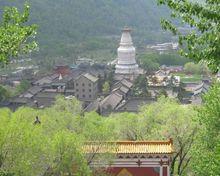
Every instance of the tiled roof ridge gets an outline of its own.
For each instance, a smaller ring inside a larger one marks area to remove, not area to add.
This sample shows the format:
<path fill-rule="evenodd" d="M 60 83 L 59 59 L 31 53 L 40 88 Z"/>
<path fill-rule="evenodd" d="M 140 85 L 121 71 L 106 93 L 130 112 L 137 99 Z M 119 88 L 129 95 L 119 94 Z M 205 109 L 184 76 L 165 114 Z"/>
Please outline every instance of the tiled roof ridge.
<path fill-rule="evenodd" d="M 100 143 L 105 144 L 116 144 L 131 145 L 129 144 L 133 145 L 135 144 L 150 145 L 166 145 L 173 144 L 173 140 L 171 139 L 167 140 L 154 140 L 150 141 L 152 140 L 140 141 L 122 141 L 124 140 L 120 141 L 88 141 L 84 143 L 87 144 L 102 144 Z"/>
<path fill-rule="evenodd" d="M 162 154 L 162 153 L 166 154 L 170 154 L 174 153 L 173 142 L 171 138 L 170 140 L 164 141 L 104 141 L 100 142 L 96 141 L 86 142 L 84 145 L 84 150 L 88 153 L 90 152 L 94 152 L 94 150 L 97 150 L 98 153 L 113 152 L 111 153 L 123 154 L 136 153 L 141 154 L 139 153 L 146 154 Z"/>

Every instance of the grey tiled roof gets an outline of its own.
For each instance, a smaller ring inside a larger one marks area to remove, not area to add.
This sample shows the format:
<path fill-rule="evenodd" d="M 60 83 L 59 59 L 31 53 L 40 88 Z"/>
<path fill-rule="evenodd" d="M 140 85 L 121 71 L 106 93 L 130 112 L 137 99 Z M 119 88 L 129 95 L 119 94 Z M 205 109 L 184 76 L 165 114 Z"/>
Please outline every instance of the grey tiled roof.
<path fill-rule="evenodd" d="M 38 86 L 35 86 L 28 89 L 29 94 L 30 93 L 34 95 L 43 90 L 42 88 Z"/>
<path fill-rule="evenodd" d="M 86 73 L 81 75 L 76 79 L 78 79 L 82 76 L 88 79 L 93 82 L 99 81 L 98 80 L 98 78 L 94 76 L 89 73 Z"/>
<path fill-rule="evenodd" d="M 116 88 L 121 84 L 125 86 L 130 89 L 133 85 L 133 83 L 125 79 L 121 79 L 123 80 L 117 82 L 112 86 L 115 88 Z"/>
<path fill-rule="evenodd" d="M 101 108 L 105 108 L 104 109 L 111 107 L 113 109 L 115 109 L 118 105 L 123 99 L 123 95 L 119 94 L 116 92 L 114 93 L 113 93 L 109 95 L 103 100 L 102 100 L 100 104 Z"/>

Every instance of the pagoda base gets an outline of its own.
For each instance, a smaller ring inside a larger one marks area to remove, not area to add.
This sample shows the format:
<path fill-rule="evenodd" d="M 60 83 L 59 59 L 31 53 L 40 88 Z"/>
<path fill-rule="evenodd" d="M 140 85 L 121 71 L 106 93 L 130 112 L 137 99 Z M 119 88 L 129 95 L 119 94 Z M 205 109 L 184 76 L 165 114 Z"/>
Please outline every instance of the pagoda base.
<path fill-rule="evenodd" d="M 116 65 L 116 68 L 115 73 L 118 74 L 138 74 L 139 72 L 139 68 L 137 64 L 133 64 L 131 65 Z"/>

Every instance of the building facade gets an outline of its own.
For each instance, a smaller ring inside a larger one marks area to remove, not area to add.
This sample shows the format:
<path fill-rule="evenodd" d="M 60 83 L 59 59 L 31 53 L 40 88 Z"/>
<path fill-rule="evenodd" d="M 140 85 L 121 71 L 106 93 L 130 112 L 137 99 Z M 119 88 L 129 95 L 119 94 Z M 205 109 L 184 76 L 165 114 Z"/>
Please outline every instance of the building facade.
<path fill-rule="evenodd" d="M 174 150 L 173 149 L 173 144 L 172 139 L 168 141 L 130 141 L 110 142 L 102 144 L 89 143 L 84 146 L 84 150 L 86 153 L 93 154 L 94 150 L 98 154 L 104 153 L 106 152 L 115 154 L 115 158 L 110 163 L 112 164 L 106 164 L 105 168 L 107 168 L 106 171 L 107 172 L 114 176 L 170 176 L 170 167 Z M 92 161 L 90 165 L 91 167 L 96 168 L 100 167 L 100 162 Z"/>
<path fill-rule="evenodd" d="M 98 94 L 98 78 L 88 73 L 80 75 L 74 82 L 74 86 L 75 96 L 76 98 L 82 101 L 88 102 L 92 101 L 96 99 Z"/>

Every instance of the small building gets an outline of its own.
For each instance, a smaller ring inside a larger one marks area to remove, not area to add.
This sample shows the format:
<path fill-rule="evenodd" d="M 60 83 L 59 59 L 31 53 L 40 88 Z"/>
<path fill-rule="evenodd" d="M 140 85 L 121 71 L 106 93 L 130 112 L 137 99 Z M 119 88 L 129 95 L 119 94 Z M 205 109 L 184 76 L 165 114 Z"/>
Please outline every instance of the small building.
<path fill-rule="evenodd" d="M 54 75 L 45 76 L 38 80 L 34 82 L 33 81 L 33 85 L 41 86 L 50 85 L 55 79 L 59 77 L 59 74 L 52 74 Z"/>
<path fill-rule="evenodd" d="M 140 109 L 143 106 L 147 104 L 150 104 L 156 101 L 156 99 L 154 98 L 137 98 L 133 97 L 126 100 L 123 100 L 117 107 L 115 111 L 118 112 L 133 112 L 137 113 Z"/>
<path fill-rule="evenodd" d="M 101 114 L 103 115 L 107 115 L 116 109 L 116 108 L 122 101 L 124 97 L 122 96 L 124 95 L 122 95 L 117 92 L 114 92 L 112 93 L 103 99 L 100 103 L 99 109 Z"/>
<path fill-rule="evenodd" d="M 123 86 L 129 88 L 127 89 L 131 89 L 133 85 L 134 84 L 126 79 L 123 79 L 115 83 L 112 87 L 113 91 L 115 89 Z"/>
<path fill-rule="evenodd" d="M 110 142 L 106 142 L 102 143 L 92 142 L 86 143 L 83 147 L 84 152 L 89 156 L 92 155 L 99 154 L 112 153 L 114 156 L 112 161 L 104 163 L 100 167 L 100 163 L 95 160 L 90 163 L 90 167 L 95 168 L 104 167 L 104 171 L 114 176 L 170 176 L 170 168 L 172 161 L 172 157 L 174 152 L 172 138 L 168 141 L 128 141 Z"/>
<path fill-rule="evenodd" d="M 0 83 L 2 83 L 8 79 L 8 75 L 0 75 Z"/>
<path fill-rule="evenodd" d="M 162 70 L 169 71 L 171 73 L 183 72 L 183 66 L 169 66 L 163 65 L 160 67 Z"/>
<path fill-rule="evenodd" d="M 39 93 L 35 96 L 34 97 L 32 102 L 28 104 L 28 106 L 40 108 L 50 107 L 55 101 L 57 96 L 61 94 L 57 92 L 41 92 Z"/>
<path fill-rule="evenodd" d="M 86 73 L 79 76 L 79 77 L 75 79 L 74 83 L 75 95 L 80 101 L 89 102 L 90 102 L 96 99 L 98 94 L 98 78 L 88 73 Z"/>
<path fill-rule="evenodd" d="M 54 69 L 55 74 L 62 75 L 63 76 L 67 75 L 71 73 L 71 70 L 69 66 L 67 65 L 63 65 L 59 64 L 61 65 L 56 65 Z"/>

